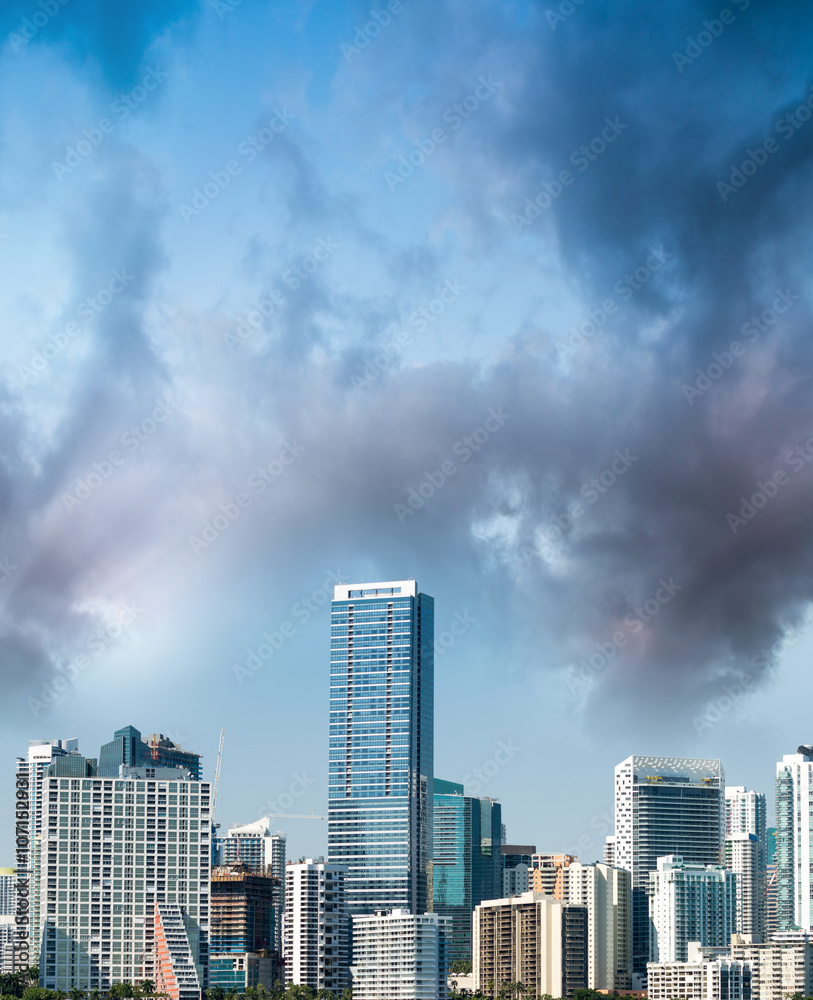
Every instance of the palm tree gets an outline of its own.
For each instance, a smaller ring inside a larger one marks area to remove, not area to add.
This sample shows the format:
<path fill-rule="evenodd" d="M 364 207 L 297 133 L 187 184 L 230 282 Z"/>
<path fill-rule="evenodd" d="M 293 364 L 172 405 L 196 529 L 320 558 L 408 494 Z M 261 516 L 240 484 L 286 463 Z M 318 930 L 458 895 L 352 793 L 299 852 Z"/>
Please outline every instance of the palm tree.
<path fill-rule="evenodd" d="M 69 992 L 69 996 L 71 997 L 71 1000 L 83 1000 L 85 993 L 77 987 L 73 987 Z"/>
<path fill-rule="evenodd" d="M 155 986 L 154 982 L 148 979 L 143 979 L 140 983 L 141 996 L 146 996 L 151 994 L 155 992 Z"/>

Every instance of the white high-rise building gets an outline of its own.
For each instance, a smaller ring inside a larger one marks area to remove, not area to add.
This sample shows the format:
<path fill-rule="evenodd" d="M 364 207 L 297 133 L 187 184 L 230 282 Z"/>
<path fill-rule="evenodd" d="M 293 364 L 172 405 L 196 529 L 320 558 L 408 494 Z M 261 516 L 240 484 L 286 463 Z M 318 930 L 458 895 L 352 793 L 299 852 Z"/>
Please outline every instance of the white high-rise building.
<path fill-rule="evenodd" d="M 16 844 L 16 869 L 18 878 L 28 893 L 30 924 L 20 926 L 16 946 L 15 966 L 19 969 L 37 965 L 40 957 L 40 852 L 43 816 L 43 800 L 42 795 L 43 779 L 52 763 L 58 758 L 71 755 L 78 766 L 85 760 L 78 753 L 78 738 L 66 740 L 31 739 L 26 758 L 17 757 L 16 776 L 16 809 L 15 822 Z M 28 939 L 24 935 L 27 927 L 29 934 Z"/>
<path fill-rule="evenodd" d="M 586 906 L 588 917 L 587 938 L 588 988 L 621 991 L 629 990 L 631 985 L 632 935 L 631 912 L 631 877 L 628 871 L 599 863 L 588 865 L 575 861 L 563 869 L 564 885 L 563 901 L 569 904 Z"/>
<path fill-rule="evenodd" d="M 719 760 L 632 755 L 615 767 L 615 839 L 612 849 L 615 866 L 629 870 L 632 876 L 633 964 L 634 988 L 645 986 L 646 965 L 649 960 L 649 874 L 657 869 L 657 858 L 678 853 L 688 864 L 722 864 L 724 856 L 725 813 L 724 808 L 724 772 Z"/>
<path fill-rule="evenodd" d="M 178 933 L 185 934 L 200 989 L 207 987 L 211 843 L 210 783 L 193 780 L 188 770 L 180 767 L 131 767 L 120 764 L 118 777 L 46 777 L 42 778 L 43 817 L 42 826 L 41 985 L 51 989 L 107 992 L 115 981 L 174 980 L 180 988 L 179 973 L 187 955 Z M 187 967 L 182 978 L 187 986 L 193 979 Z M 173 948 L 160 947 L 162 940 Z"/>
<path fill-rule="evenodd" d="M 650 874 L 650 962 L 655 963 L 687 962 L 689 942 L 699 942 L 701 946 L 726 947 L 736 930 L 736 876 L 722 865 L 697 865 L 684 862 L 680 856 L 670 855 L 658 859 L 656 871 Z"/>
<path fill-rule="evenodd" d="M 778 922 L 780 931 L 799 929 L 813 931 L 813 880 L 811 876 L 813 869 L 813 745 L 800 745 L 795 754 L 785 755 L 776 770 L 776 857 L 778 889 L 777 896 Z"/>
<path fill-rule="evenodd" d="M 728 786 L 725 790 L 726 820 L 725 866 L 738 875 L 737 926 L 738 933 L 751 935 L 753 941 L 758 942 L 766 940 L 766 904 L 767 836 L 766 803 L 764 794 L 748 790 L 742 786 Z"/>
<path fill-rule="evenodd" d="M 219 839 L 220 863 L 224 865 L 244 864 L 252 868 L 272 869 L 269 872 L 284 881 L 286 861 L 286 834 L 279 832 L 270 832 L 270 817 L 264 817 L 250 824 L 231 826 L 225 837 Z"/>
<path fill-rule="evenodd" d="M 345 866 L 326 863 L 321 858 L 288 863 L 286 867 L 285 912 L 283 935 L 285 982 L 310 987 L 315 991 L 329 990 L 338 995 L 349 986 L 349 921 L 345 901 Z"/>
<path fill-rule="evenodd" d="M 749 935 L 754 942 L 765 941 L 766 911 L 767 907 L 766 888 L 766 872 L 761 863 L 762 857 L 758 840 L 755 834 L 747 833 L 734 833 L 726 837 L 725 852 L 726 868 L 737 876 L 737 913 L 736 917 L 737 933 Z"/>
<path fill-rule="evenodd" d="M 396 909 L 391 911 L 379 911 L 372 915 L 353 915 L 353 1000 L 444 1000 L 447 996 L 447 949 L 451 918 L 432 913 L 412 914 L 405 910 Z"/>

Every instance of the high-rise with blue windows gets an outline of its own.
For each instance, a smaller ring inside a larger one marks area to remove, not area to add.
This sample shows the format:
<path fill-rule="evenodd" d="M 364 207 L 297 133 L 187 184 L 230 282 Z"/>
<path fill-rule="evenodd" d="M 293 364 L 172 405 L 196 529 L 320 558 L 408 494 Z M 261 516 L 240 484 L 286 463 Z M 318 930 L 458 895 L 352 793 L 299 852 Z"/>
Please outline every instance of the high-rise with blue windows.
<path fill-rule="evenodd" d="M 501 898 L 503 893 L 502 823 L 501 806 L 495 799 L 465 796 L 464 785 L 436 779 L 434 783 L 434 804 L 433 911 L 450 918 L 450 935 L 448 945 L 448 960 L 472 961 L 472 921 L 474 908 L 483 901 Z"/>
<path fill-rule="evenodd" d="M 372 913 L 382 909 L 399 909 L 422 915 L 431 905 L 434 690 L 434 598 L 420 593 L 414 580 L 392 582 L 336 585 L 332 604 L 330 690 L 330 756 L 328 846 L 328 862 L 346 866 L 345 893 L 347 911 L 352 914 Z"/>

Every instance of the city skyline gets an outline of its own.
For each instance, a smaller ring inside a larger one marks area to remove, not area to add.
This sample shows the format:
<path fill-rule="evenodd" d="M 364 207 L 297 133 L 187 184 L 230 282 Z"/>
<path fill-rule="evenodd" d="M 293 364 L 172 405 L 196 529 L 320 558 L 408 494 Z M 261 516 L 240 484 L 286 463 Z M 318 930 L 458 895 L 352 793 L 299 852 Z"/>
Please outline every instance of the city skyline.
<path fill-rule="evenodd" d="M 602 861 L 605 835 L 612 832 L 613 799 L 609 790 L 613 769 L 629 744 L 637 745 L 635 738 L 625 738 L 616 758 L 610 758 L 606 737 L 602 743 L 607 764 L 602 774 L 591 766 L 594 748 L 585 753 L 582 780 L 592 777 L 594 792 L 589 802 L 580 796 L 570 811 L 555 821 L 543 810 L 529 810 L 522 786 L 534 772 L 526 736 L 521 743 L 503 730 L 495 730 L 492 754 L 477 757 L 460 754 L 460 778 L 467 777 L 466 794 L 494 796 L 503 804 L 508 842 L 536 842 L 540 850 L 565 851 L 578 854 L 581 861 Z M 325 742 L 321 769 L 318 754 L 300 768 L 291 767 L 280 780 L 273 778 L 259 794 L 252 782 L 249 794 L 240 791 L 240 755 L 252 753 L 252 741 L 235 726 L 227 729 L 222 781 L 218 804 L 218 820 L 227 826 L 255 822 L 268 814 L 271 832 L 280 830 L 296 838 L 295 854 L 305 856 L 327 855 L 327 821 L 284 818 L 287 814 L 327 816 L 327 746 Z M 774 787 L 776 763 L 796 740 L 777 741 L 778 750 L 729 775 L 732 784 L 745 785 L 765 794 L 768 805 L 768 826 L 774 825 Z M 209 753 L 202 753 L 202 768 L 205 780 L 213 780 L 219 731 L 203 732 L 199 740 L 192 737 L 197 727 L 192 720 L 183 730 L 165 728 L 169 736 L 198 754 L 209 739 Z M 81 731 L 91 733 L 87 740 L 80 736 L 80 749 L 107 741 L 110 727 L 94 718 L 88 718 Z M 565 776 L 552 772 L 548 787 L 550 796 L 566 795 L 569 787 Z M 61 735 L 44 736 L 38 727 L 38 738 L 67 740 L 80 726 L 67 722 Z M 0 828 L 0 847 L 6 839 L 8 858 L 13 854 L 11 826 Z M 13 781 L 13 758 L 19 755 L 19 744 L 12 748 L 12 758 L 4 761 L 9 781 Z M 301 732 L 303 746 L 310 745 L 320 726 L 314 721 L 312 731 Z M 153 708 L 138 714 L 152 727 Z M 122 724 L 135 717 L 135 712 L 123 711 Z M 324 732 L 327 725 L 327 705 L 323 710 Z M 327 680 L 325 673 L 318 679 L 324 688 Z M 551 830 L 548 838 L 543 837 L 544 828 Z M 441 773 L 448 774 L 449 767 L 440 767 Z M 23 741 L 33 738 L 29 730 Z M 524 759 L 530 771 L 521 768 Z M 725 767 L 725 750 L 720 752 Z M 498 740 L 496 732 L 506 734 Z"/>
<path fill-rule="evenodd" d="M 199 3 L 195 0 L 108 5 L 10 0 L 0 9 L 0 112 L 10 143 L 0 214 L 3 434 L 0 611 L 3 767 L 30 738 L 103 737 L 100 719 L 139 720 L 197 748 L 211 777 L 220 728 L 228 728 L 222 808 L 244 824 L 270 813 L 325 814 L 323 665 L 329 596 L 339 580 L 416 579 L 437 599 L 437 774 L 513 804 L 508 838 L 564 851 L 600 841 L 606 773 L 630 752 L 723 758 L 730 780 L 772 794 L 768 762 L 810 738 L 801 710 L 809 687 L 811 410 L 805 379 L 811 363 L 807 185 L 813 138 L 806 49 L 813 13 L 800 4 L 738 2 L 705 47 L 707 6 L 576 4 L 568 16 L 531 3 L 393 1 L 376 20 L 362 3 Z M 581 777 L 578 790 L 547 773 L 540 791 L 561 816 L 522 796 L 544 760 L 564 757 Z M 260 747 L 279 763 L 257 786 L 236 765 Z M 317 820 L 300 823 L 303 854 L 318 855 L 325 844 Z M 520 705 L 533 705 L 546 724 L 517 730 Z"/>

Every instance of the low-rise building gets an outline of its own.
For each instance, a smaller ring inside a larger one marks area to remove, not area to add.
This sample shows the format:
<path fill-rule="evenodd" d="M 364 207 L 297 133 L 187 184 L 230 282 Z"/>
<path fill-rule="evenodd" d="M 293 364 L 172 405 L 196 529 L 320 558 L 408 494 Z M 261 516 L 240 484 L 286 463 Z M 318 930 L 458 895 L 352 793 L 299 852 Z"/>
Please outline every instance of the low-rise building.
<path fill-rule="evenodd" d="M 731 940 L 730 951 L 732 959 L 750 962 L 753 970 L 752 979 L 752 1000 L 781 1000 L 789 994 L 799 994 L 806 996 L 813 994 L 813 935 L 804 931 L 776 933 L 771 941 L 764 943 L 753 943 L 747 935 L 734 935 Z"/>
<path fill-rule="evenodd" d="M 720 949 L 703 949 L 698 942 L 690 942 L 688 949 L 688 961 L 681 962 L 649 963 L 647 967 L 648 1000 L 752 1000 L 752 962 L 735 959 L 727 954 L 716 954 Z"/>

